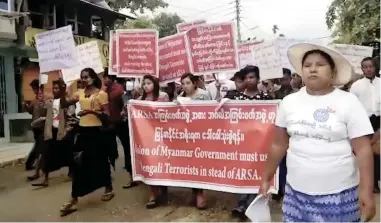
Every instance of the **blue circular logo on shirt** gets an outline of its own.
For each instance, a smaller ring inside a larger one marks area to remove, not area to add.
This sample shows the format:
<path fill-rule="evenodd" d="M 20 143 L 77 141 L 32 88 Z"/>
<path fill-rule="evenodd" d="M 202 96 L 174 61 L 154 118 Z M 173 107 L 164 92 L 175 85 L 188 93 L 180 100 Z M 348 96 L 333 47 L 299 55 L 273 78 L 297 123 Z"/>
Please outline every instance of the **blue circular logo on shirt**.
<path fill-rule="evenodd" d="M 324 109 L 317 109 L 313 114 L 314 119 L 319 122 L 326 122 L 329 118 L 329 114 L 328 110 Z"/>

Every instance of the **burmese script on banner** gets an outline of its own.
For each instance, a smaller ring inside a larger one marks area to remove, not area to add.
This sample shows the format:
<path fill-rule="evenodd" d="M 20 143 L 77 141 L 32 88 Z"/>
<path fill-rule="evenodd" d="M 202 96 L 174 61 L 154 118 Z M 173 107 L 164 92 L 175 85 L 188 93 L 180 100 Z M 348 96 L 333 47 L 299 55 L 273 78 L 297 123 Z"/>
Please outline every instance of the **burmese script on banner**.
<path fill-rule="evenodd" d="M 176 24 L 177 31 L 178 33 L 182 33 L 185 32 L 198 25 L 204 24 L 207 22 L 204 20 L 197 20 L 197 21 L 182 23 L 180 23 Z"/>
<path fill-rule="evenodd" d="M 137 101 L 132 100 L 128 108 L 129 112 L 131 151 L 133 166 L 133 180 L 142 181 L 150 185 L 161 185 L 205 189 L 235 193 L 257 193 L 260 185 L 260 179 L 271 143 L 273 133 L 278 101 L 246 102 L 228 101 L 217 111 L 218 102 L 189 102 L 180 106 L 170 102 L 166 103 Z M 276 193 L 278 186 L 277 175 L 272 182 L 272 192 Z"/>
<path fill-rule="evenodd" d="M 56 29 L 43 32 L 36 35 L 36 47 L 39 59 L 39 64 L 41 74 L 42 73 L 73 67 L 78 65 L 77 60 L 76 49 L 71 26 L 67 26 Z"/>
<path fill-rule="evenodd" d="M 364 46 L 356 45 L 339 44 L 335 44 L 334 43 L 333 48 L 340 52 L 345 57 L 349 60 L 356 74 L 363 75 L 363 72 L 361 67 L 361 63 L 364 58 L 368 57 L 372 57 L 373 51 L 373 47 Z"/>
<path fill-rule="evenodd" d="M 243 68 L 248 65 L 252 65 L 255 64 L 254 59 L 253 50 L 253 46 L 262 42 L 249 42 L 247 43 L 243 43 L 238 45 L 238 52 L 239 62 L 240 68 Z"/>
<path fill-rule="evenodd" d="M 266 80 L 270 79 L 283 78 L 283 66 L 281 58 L 278 43 L 276 39 L 271 41 L 265 41 L 261 43 L 257 44 L 253 46 L 254 65 L 258 66 L 260 70 L 261 80 Z"/>
<path fill-rule="evenodd" d="M 170 36 L 159 39 L 159 66 L 160 64 L 159 73 L 159 79 L 161 83 L 165 83 L 177 80 L 182 76 L 182 74 L 190 72 L 190 68 L 189 53 L 186 46 L 185 34 L 178 34 Z"/>
<path fill-rule="evenodd" d="M 145 75 L 151 75 L 157 77 L 159 73 L 158 46 L 158 31 L 149 29 L 138 29 L 136 30 L 133 29 L 129 30 L 116 30 L 117 46 L 117 58 L 118 72 L 117 76 L 122 77 L 142 77 Z"/>
<path fill-rule="evenodd" d="M 218 24 L 205 24 L 194 27 L 187 32 L 186 33 L 189 49 L 191 56 L 191 64 L 192 72 L 196 74 L 214 73 L 218 72 L 235 71 L 239 68 L 238 59 L 238 53 L 235 35 L 235 27 L 233 23 L 220 23 Z"/>
<path fill-rule="evenodd" d="M 77 52 L 78 64 L 77 66 L 61 70 L 62 77 L 66 84 L 72 81 L 80 79 L 80 75 L 82 70 L 86 68 L 92 68 L 97 74 L 104 72 L 104 70 L 98 45 L 97 41 L 92 41 L 77 46 L 76 48 Z"/>

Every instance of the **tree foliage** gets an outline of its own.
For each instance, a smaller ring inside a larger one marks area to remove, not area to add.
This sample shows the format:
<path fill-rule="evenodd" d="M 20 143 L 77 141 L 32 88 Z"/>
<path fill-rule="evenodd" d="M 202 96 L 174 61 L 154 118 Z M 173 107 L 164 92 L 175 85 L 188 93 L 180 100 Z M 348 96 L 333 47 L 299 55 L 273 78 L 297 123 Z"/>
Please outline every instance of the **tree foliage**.
<path fill-rule="evenodd" d="M 184 20 L 176 14 L 164 13 L 160 13 L 160 14 L 154 17 L 155 18 L 150 18 L 146 16 L 139 17 L 138 19 L 125 21 L 121 24 L 116 24 L 116 29 L 157 29 L 159 32 L 159 37 L 161 38 L 167 36 L 172 35 L 177 33 L 176 24 L 184 22 Z"/>
<path fill-rule="evenodd" d="M 184 20 L 176 14 L 164 13 L 160 13 L 160 14 L 154 17 L 152 21 L 152 23 L 156 26 L 159 31 L 160 38 L 167 36 L 169 36 L 177 33 L 176 24 L 184 22 Z"/>
<path fill-rule="evenodd" d="M 333 35 L 336 39 L 335 42 L 350 44 L 362 44 L 363 42 L 379 40 L 380 36 L 380 0 L 333 0 L 326 14 L 326 23 L 329 29 L 333 31 Z"/>
<path fill-rule="evenodd" d="M 128 9 L 133 13 L 137 11 L 141 12 L 139 13 L 144 13 L 144 10 L 149 9 L 147 10 L 153 11 L 158 8 L 162 7 L 164 8 L 168 6 L 168 5 L 165 1 L 161 0 L 114 0 L 111 2 L 111 6 L 115 9 L 127 8 Z"/>
<path fill-rule="evenodd" d="M 117 28 L 132 29 L 153 29 L 157 27 L 152 23 L 152 20 L 147 16 L 142 16 L 135 20 L 131 20 L 123 21 L 125 22 L 117 27 Z"/>

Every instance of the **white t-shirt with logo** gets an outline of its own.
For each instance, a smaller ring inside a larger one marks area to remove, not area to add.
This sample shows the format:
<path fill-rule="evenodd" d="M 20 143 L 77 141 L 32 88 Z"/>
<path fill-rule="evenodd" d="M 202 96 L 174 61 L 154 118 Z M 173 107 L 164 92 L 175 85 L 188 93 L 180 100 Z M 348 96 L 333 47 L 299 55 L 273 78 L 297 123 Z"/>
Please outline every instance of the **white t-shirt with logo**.
<path fill-rule="evenodd" d="M 300 192 L 311 195 L 324 195 L 337 193 L 355 186 L 359 185 L 359 176 L 358 169 L 353 151 L 350 144 L 350 139 L 356 138 L 374 133 L 366 111 L 356 96 L 350 93 L 337 89 L 327 95 L 315 96 L 307 94 L 305 86 L 300 91 L 287 96 L 283 100 L 280 105 L 277 115 L 276 122 L 276 126 L 286 128 L 289 135 L 289 147 L 287 151 L 287 181 L 291 187 Z"/>
<path fill-rule="evenodd" d="M 59 124 L 59 120 L 58 118 L 60 106 L 60 99 L 54 99 L 53 102 L 53 121 L 52 123 L 53 127 L 58 128 Z"/>

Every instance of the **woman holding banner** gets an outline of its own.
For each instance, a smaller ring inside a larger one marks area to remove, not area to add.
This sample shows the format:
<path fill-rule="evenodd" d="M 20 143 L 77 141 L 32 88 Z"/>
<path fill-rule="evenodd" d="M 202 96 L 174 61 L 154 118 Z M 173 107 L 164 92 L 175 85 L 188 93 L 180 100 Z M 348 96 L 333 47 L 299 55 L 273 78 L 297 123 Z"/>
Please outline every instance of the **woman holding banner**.
<path fill-rule="evenodd" d="M 102 196 L 102 201 L 109 201 L 114 197 L 114 193 L 111 178 L 110 164 L 108 158 L 108 146 L 103 143 L 102 136 L 102 127 L 106 127 L 105 124 L 109 115 L 108 96 L 104 91 L 100 90 L 102 83 L 98 76 L 92 68 L 85 68 L 81 73 L 81 79 L 86 87 L 77 91 L 70 99 L 66 99 L 64 95 L 60 102 L 62 108 L 66 108 L 79 102 L 82 110 L 79 112 L 80 120 L 79 124 L 80 128 L 78 137 L 76 141 L 74 157 L 74 161 L 72 179 L 72 185 L 71 200 L 63 205 L 61 209 L 61 216 L 65 216 L 76 211 L 76 206 L 78 202 L 78 198 L 86 195 L 104 186 L 106 190 Z"/>
<path fill-rule="evenodd" d="M 180 97 L 184 97 L 188 98 L 192 100 L 212 100 L 212 99 L 209 92 L 198 87 L 199 81 L 199 77 L 194 75 L 190 73 L 186 73 L 181 76 L 181 83 L 183 91 L 179 96 Z M 193 196 L 192 203 L 196 205 L 197 208 L 201 210 L 206 209 L 206 202 L 203 191 L 202 189 L 198 189 L 192 188 Z M 174 101 L 178 103 L 177 99 Z"/>
<path fill-rule="evenodd" d="M 375 214 L 375 201 L 373 195 L 373 159 L 369 135 L 373 135 L 373 130 L 364 108 L 354 95 L 334 87 L 338 85 L 344 85 L 351 80 L 352 70 L 351 64 L 344 56 L 332 49 L 318 45 L 306 43 L 301 43 L 290 47 L 287 52 L 290 62 L 301 77 L 305 85 L 299 92 L 286 96 L 279 106 L 275 124 L 274 140 L 269 152 L 267 162 L 263 173 L 260 192 L 266 197 L 272 179 L 281 160 L 287 152 L 287 167 L 288 171 L 283 208 L 283 222 L 360 222 L 360 215 L 366 221 L 370 221 Z"/>
<path fill-rule="evenodd" d="M 160 91 L 160 88 L 159 81 L 157 78 L 150 75 L 146 75 L 143 77 L 142 84 L 143 94 L 137 100 L 153 101 L 162 102 L 168 102 L 169 100 L 168 95 L 165 93 Z M 160 196 L 165 200 L 167 191 L 167 187 L 163 186 L 150 186 L 150 197 L 148 203 L 146 204 L 146 208 L 148 209 L 152 209 L 158 206 L 158 200 L 157 198 Z"/>
<path fill-rule="evenodd" d="M 243 79 L 245 88 L 243 91 L 234 91 L 226 95 L 225 98 L 228 98 L 232 100 L 271 100 L 273 99 L 269 94 L 258 89 L 258 84 L 260 81 L 260 72 L 258 66 L 246 66 L 234 75 L 239 79 Z M 244 194 L 239 196 L 239 200 L 236 207 L 232 211 L 232 215 L 241 219 L 246 219 L 245 213 L 246 209 L 249 205 L 255 198 L 257 194 Z"/>

